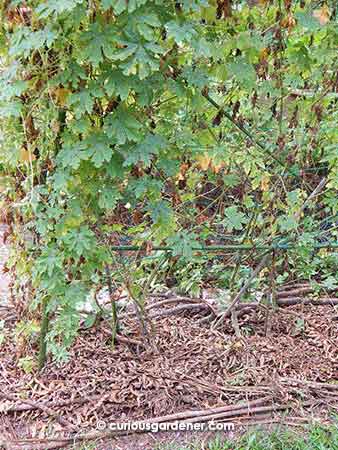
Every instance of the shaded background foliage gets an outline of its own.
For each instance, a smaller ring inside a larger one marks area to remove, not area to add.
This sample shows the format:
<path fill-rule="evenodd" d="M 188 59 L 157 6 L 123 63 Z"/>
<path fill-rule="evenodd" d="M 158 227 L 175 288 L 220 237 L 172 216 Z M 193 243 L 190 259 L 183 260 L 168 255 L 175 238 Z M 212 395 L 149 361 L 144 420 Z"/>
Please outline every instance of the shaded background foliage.
<path fill-rule="evenodd" d="M 76 307 L 87 298 L 89 291 L 106 283 L 104 268 L 108 263 L 117 287 L 124 286 L 141 309 L 148 291 L 163 283 L 197 295 L 205 283 L 233 291 L 249 277 L 258 252 L 211 255 L 192 251 L 201 244 L 292 242 L 296 249 L 276 254 L 274 270 L 279 283 L 295 275 L 318 283 L 321 288 L 337 286 L 337 253 L 326 249 L 314 253 L 313 243 L 336 241 L 338 168 L 337 133 L 337 31 L 335 2 L 291 1 L 245 1 L 187 0 L 180 2 L 157 0 L 53 0 L 45 1 L 2 1 L 1 40 L 0 150 L 2 207 L 15 248 L 9 266 L 16 277 L 16 286 L 31 309 L 44 307 L 49 323 L 48 346 L 57 358 L 62 358 L 77 332 L 80 317 Z M 111 253 L 111 245 L 136 244 L 145 249 L 135 255 Z M 150 252 L 153 245 L 170 245 L 173 253 Z M 307 199 L 325 177 L 325 188 L 307 203 Z"/>

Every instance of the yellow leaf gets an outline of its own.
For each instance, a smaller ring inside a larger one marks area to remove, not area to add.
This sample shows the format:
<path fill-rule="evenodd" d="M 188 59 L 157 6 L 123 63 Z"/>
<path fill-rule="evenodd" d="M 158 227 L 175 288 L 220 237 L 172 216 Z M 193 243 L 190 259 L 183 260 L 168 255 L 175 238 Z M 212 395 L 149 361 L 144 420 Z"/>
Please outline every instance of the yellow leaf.
<path fill-rule="evenodd" d="M 261 62 L 266 60 L 270 52 L 269 48 L 264 47 L 266 48 L 261 49 L 259 54 L 259 58 Z"/>
<path fill-rule="evenodd" d="M 261 180 L 261 190 L 264 192 L 268 191 L 270 182 L 270 177 L 268 176 L 263 176 L 263 178 Z"/>
<path fill-rule="evenodd" d="M 36 156 L 30 150 L 26 150 L 23 146 L 20 150 L 20 161 L 25 162 L 30 162 L 35 160 L 36 158 Z"/>
<path fill-rule="evenodd" d="M 321 25 L 324 25 L 328 23 L 330 19 L 330 12 L 328 7 L 326 6 L 328 5 L 323 5 L 321 8 L 313 11 L 313 16 L 317 19 Z"/>
<path fill-rule="evenodd" d="M 220 170 L 224 167 L 224 163 L 220 162 L 222 163 L 214 164 L 216 163 L 211 163 L 211 167 L 214 173 L 217 174 L 221 171 Z"/>
<path fill-rule="evenodd" d="M 205 153 L 206 154 L 200 155 L 198 155 L 196 159 L 197 159 L 198 165 L 202 170 L 207 170 L 209 167 L 211 163 L 211 159 L 209 155 Z"/>
<path fill-rule="evenodd" d="M 70 92 L 69 89 L 61 88 L 57 88 L 54 92 L 56 99 L 57 103 L 61 106 L 64 106 L 66 102 L 68 96 Z"/>

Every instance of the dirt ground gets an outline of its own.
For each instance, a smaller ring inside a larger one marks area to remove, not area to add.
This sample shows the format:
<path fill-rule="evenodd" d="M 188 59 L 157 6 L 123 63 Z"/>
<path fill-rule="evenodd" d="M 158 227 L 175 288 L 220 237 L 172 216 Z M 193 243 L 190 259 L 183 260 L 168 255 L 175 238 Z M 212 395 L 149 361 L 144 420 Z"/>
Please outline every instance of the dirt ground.
<path fill-rule="evenodd" d="M 270 333 L 266 335 L 265 313 L 256 309 L 240 317 L 241 339 L 235 336 L 229 319 L 219 329 L 214 329 L 204 320 L 205 311 L 185 311 L 172 316 L 156 318 L 153 322 L 154 328 L 151 345 L 145 344 L 136 320 L 126 317 L 122 324 L 122 338 L 112 350 L 109 323 L 104 320 L 88 330 L 82 330 L 70 352 L 68 361 L 62 364 L 50 361 L 39 375 L 22 362 L 37 352 L 38 340 L 26 342 L 23 335 L 12 335 L 16 324 L 12 314 L 6 323 L 8 334 L 1 346 L 0 373 L 0 446 L 12 450 L 20 449 L 81 448 L 79 443 L 72 447 L 50 447 L 50 442 L 41 443 L 41 439 L 54 435 L 93 432 L 99 422 L 109 423 L 141 420 L 199 410 L 208 411 L 212 408 L 220 408 L 260 401 L 260 407 L 246 407 L 245 411 L 227 419 L 235 423 L 237 432 L 245 425 L 277 421 L 303 424 L 310 418 L 325 423 L 338 411 L 338 335 L 337 306 L 300 304 L 280 308 L 270 314 Z M 178 443 L 208 440 L 213 433 L 162 432 L 120 437 L 103 443 L 99 440 L 90 450 L 128 450 L 155 449 L 161 441 L 171 449 Z M 8 277 L 0 271 L 0 291 L 4 297 L 8 289 Z M 0 268 L 8 254 L 6 247 L 0 244 Z M 22 439 L 30 439 L 28 447 L 23 445 Z"/>
<path fill-rule="evenodd" d="M 247 334 L 239 339 L 234 336 L 229 323 L 225 323 L 223 329 L 214 331 L 207 325 L 200 325 L 196 314 L 162 318 L 156 321 L 154 337 L 155 348 L 134 344 L 141 341 L 138 324 L 130 320 L 128 328 L 133 331 L 129 336 L 133 343 L 119 343 L 113 351 L 109 344 L 110 332 L 105 323 L 81 333 L 71 351 L 69 362 L 60 366 L 50 361 L 41 374 L 25 373 L 18 363 L 21 349 L 9 340 L 2 352 L 0 391 L 9 394 L 2 401 L 2 433 L 9 439 L 43 436 L 52 428 L 57 433 L 65 428 L 55 421 L 55 413 L 73 427 L 84 432 L 95 430 L 100 420 L 107 423 L 146 419 L 184 411 L 199 410 L 254 401 L 263 397 L 268 399 L 264 406 L 269 410 L 252 417 L 250 411 L 237 421 L 238 427 L 246 419 L 272 419 L 280 406 L 288 404 L 292 415 L 299 420 L 320 416 L 319 420 L 328 420 L 332 411 L 338 410 L 338 354 L 338 322 L 333 320 L 334 308 L 329 306 L 296 305 L 276 311 L 271 318 L 271 335 L 264 336 L 264 320 L 256 311 L 241 318 L 241 328 Z M 142 448 L 154 448 L 154 440 L 171 439 L 181 442 L 185 440 L 185 433 L 170 433 L 165 436 L 161 433 L 119 439 L 112 447 L 97 445 L 97 449 L 139 449 L 138 442 L 142 443 Z M 30 404 L 21 403 L 20 398 L 30 400 Z M 48 407 L 43 410 L 35 405 Z"/>

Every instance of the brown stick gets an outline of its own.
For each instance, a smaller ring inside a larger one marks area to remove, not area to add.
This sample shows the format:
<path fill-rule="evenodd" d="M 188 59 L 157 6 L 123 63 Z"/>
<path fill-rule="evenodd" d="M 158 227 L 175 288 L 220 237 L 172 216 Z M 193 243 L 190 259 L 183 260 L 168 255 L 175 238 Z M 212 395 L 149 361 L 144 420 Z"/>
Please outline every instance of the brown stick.
<path fill-rule="evenodd" d="M 292 298 L 278 299 L 277 301 L 278 305 L 283 306 L 300 304 L 325 305 L 338 305 L 338 298 L 321 298 L 317 300 L 311 299 L 305 299 L 301 297 L 290 297 Z"/>
<path fill-rule="evenodd" d="M 22 412 L 27 411 L 32 411 L 38 409 L 42 409 L 38 406 L 43 406 L 50 409 L 55 408 L 60 408 L 65 407 L 76 404 L 81 405 L 87 402 L 89 403 L 94 401 L 98 401 L 106 396 L 101 395 L 97 395 L 90 398 L 86 397 L 73 399 L 74 400 L 68 400 L 52 402 L 48 402 L 41 404 L 42 403 L 37 404 L 36 402 L 28 404 L 13 405 L 6 408 L 5 405 L 0 405 L 0 409 L 2 413 Z M 12 401 L 22 401 L 16 398 Z"/>
<path fill-rule="evenodd" d="M 254 410 L 256 406 L 261 405 L 271 400 L 271 396 L 268 396 L 249 402 L 236 405 L 231 405 L 220 407 L 193 411 L 193 410 L 157 417 L 142 421 L 137 421 L 137 423 L 154 423 L 173 422 L 178 420 L 195 421 L 201 421 L 205 418 L 210 421 L 215 414 L 230 414 L 229 417 L 236 416 L 243 414 L 247 414 Z M 129 434 L 129 431 L 116 431 L 98 432 L 94 431 L 87 434 L 83 434 L 76 436 L 76 440 L 82 441 L 87 440 L 107 438 L 119 435 Z M 75 438 L 69 438 L 63 439 L 56 438 L 54 439 L 44 439 L 40 440 L 34 439 L 27 439 L 20 441 L 21 444 L 31 444 L 40 442 L 47 443 L 54 442 L 58 444 L 61 442 L 64 444 L 69 443 L 75 440 Z M 14 445 L 20 443 L 18 442 L 13 442 Z M 59 448 L 57 447 L 47 447 L 50 448 Z"/>
<path fill-rule="evenodd" d="M 145 308 L 148 311 L 152 309 L 156 308 L 170 304 L 183 303 L 201 303 L 201 299 L 196 298 L 182 297 L 171 297 L 173 298 L 168 298 L 164 300 L 157 302 L 153 303 Z"/>
<path fill-rule="evenodd" d="M 338 384 L 323 383 L 304 380 L 300 380 L 292 378 L 281 378 L 280 381 L 292 384 L 305 385 L 318 389 L 325 389 L 333 391 L 338 391 Z"/>
<path fill-rule="evenodd" d="M 180 305 L 174 308 L 168 309 L 164 311 L 156 313 L 154 313 L 150 315 L 150 319 L 157 319 L 169 316 L 173 314 L 179 313 L 183 311 L 195 309 L 210 309 L 210 307 L 205 303 L 189 303 L 181 305 Z"/>
<path fill-rule="evenodd" d="M 290 298 L 277 299 L 277 306 L 292 306 L 298 304 L 309 304 L 321 306 L 330 305 L 338 305 L 338 298 L 332 298 L 310 299 L 305 299 L 301 297 L 294 297 Z M 241 313 L 242 316 L 242 311 L 248 312 L 253 309 L 260 308 L 266 308 L 265 306 L 259 303 L 255 303 L 241 303 L 237 305 L 236 309 L 238 309 Z"/>
<path fill-rule="evenodd" d="M 329 305 L 331 306 L 338 305 L 338 298 L 307 299 L 300 297 L 292 297 L 288 298 L 275 299 L 278 306 L 291 306 L 299 304 L 322 306 Z M 169 316 L 178 312 L 191 309 L 207 309 L 208 305 L 205 303 L 196 303 L 183 305 L 178 307 L 169 309 L 165 311 L 152 315 L 151 318 L 155 319 Z M 260 308 L 266 310 L 266 306 L 260 303 L 255 303 L 240 303 L 235 306 L 239 318 L 255 309 Z M 221 320 L 221 319 L 230 317 L 232 312 L 228 310 L 221 314 L 216 315 L 216 319 Z M 215 314 L 212 311 L 212 314 L 200 320 L 200 323 L 204 323 L 215 319 Z M 332 320 L 337 320 L 338 316 L 333 316 Z"/>
<path fill-rule="evenodd" d="M 184 307 L 187 303 L 190 304 L 201 304 L 201 299 L 197 298 L 181 297 L 171 297 L 161 301 L 153 303 L 152 304 L 145 307 L 145 309 L 147 312 L 153 309 L 168 305 L 170 304 L 183 303 L 182 307 L 183 305 Z M 128 313 L 128 317 L 135 317 L 136 313 L 134 312 L 130 312 L 132 313 Z M 150 317 L 155 317 L 155 315 L 151 316 L 148 317 L 152 318 Z M 204 302 L 203 305 L 205 305 Z"/>
<path fill-rule="evenodd" d="M 266 417 L 266 413 L 289 409 L 293 405 L 267 406 L 257 406 L 250 409 L 250 407 L 266 401 L 272 397 L 265 398 L 256 400 L 243 405 L 236 405 L 197 411 L 190 411 L 154 418 L 144 421 L 136 422 L 141 424 L 150 423 L 154 423 L 171 422 L 182 419 L 187 423 L 211 421 L 211 420 L 220 419 L 223 421 L 226 419 L 240 420 L 242 418 L 248 418 L 248 414 L 250 415 L 257 414 Z M 106 439 L 133 433 L 129 431 L 118 431 L 96 432 L 79 435 L 72 438 L 64 439 L 28 439 L 20 441 L 12 441 L 8 448 L 12 450 L 48 450 L 57 448 L 61 448 L 61 444 L 64 446 L 73 442 L 77 442 L 101 439 Z M 221 413 L 210 412 L 215 411 L 223 409 Z M 313 404 L 313 402 L 307 402 L 303 405 Z"/>
<path fill-rule="evenodd" d="M 296 427 L 303 427 L 307 425 L 312 422 L 313 418 L 309 418 L 293 417 L 288 420 L 284 418 L 274 418 L 268 415 L 261 415 L 259 419 L 253 420 L 244 421 L 240 418 L 232 420 L 238 426 L 245 427 L 261 425 L 268 424 L 279 424 Z M 26 444 L 22 441 L 3 443 L 5 449 L 12 450 L 52 450 L 61 449 L 72 442 L 70 439 L 66 440 L 61 440 L 57 441 L 40 440 L 38 443 L 36 440 L 34 446 L 33 446 L 26 442 Z M 316 423 L 320 422 L 323 424 L 327 424 L 331 422 L 320 420 L 316 417 Z M 229 422 L 228 419 L 224 421 L 220 420 L 219 422 Z"/>
<path fill-rule="evenodd" d="M 256 407 L 251 409 L 243 408 L 235 410 L 231 410 L 227 411 L 200 416 L 189 418 L 183 421 L 183 423 L 208 422 L 207 421 L 222 419 L 231 419 L 237 417 L 249 418 L 252 415 L 263 413 L 272 412 L 276 412 L 276 411 L 289 409 L 292 406 L 288 405 L 284 405 L 278 406 L 271 405 L 269 406 L 264 406 Z"/>
<path fill-rule="evenodd" d="M 285 291 L 277 291 L 276 296 L 279 299 L 289 297 L 297 297 L 304 294 L 308 294 L 314 291 L 313 290 L 310 286 L 305 286 L 295 289 L 293 289 Z"/>
<path fill-rule="evenodd" d="M 0 396 L 10 401 L 19 401 L 34 407 L 34 409 L 39 409 L 55 419 L 59 424 L 71 430 L 75 431 L 75 427 L 66 420 L 57 414 L 50 408 L 38 402 L 34 402 L 30 400 L 26 399 L 17 399 L 14 395 L 3 393 L 5 392 L 1 391 Z"/>

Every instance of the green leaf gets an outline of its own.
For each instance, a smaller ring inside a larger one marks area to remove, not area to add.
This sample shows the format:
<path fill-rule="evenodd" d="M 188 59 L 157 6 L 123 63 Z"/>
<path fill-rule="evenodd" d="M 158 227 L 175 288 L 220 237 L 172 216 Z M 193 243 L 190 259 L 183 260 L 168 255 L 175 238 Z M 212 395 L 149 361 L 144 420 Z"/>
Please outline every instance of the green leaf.
<path fill-rule="evenodd" d="M 94 133 L 84 141 L 88 154 L 93 162 L 95 167 L 98 168 L 102 167 L 104 163 L 109 162 L 112 156 L 112 151 L 109 140 L 106 136 L 99 132 Z"/>
<path fill-rule="evenodd" d="M 247 217 L 242 212 L 238 211 L 238 207 L 236 206 L 232 206 L 227 208 L 224 210 L 225 217 L 223 221 L 223 222 L 226 226 L 229 232 L 231 232 L 234 230 L 241 230 L 243 229 L 243 225 L 247 223 L 248 221 Z"/>
<path fill-rule="evenodd" d="M 111 7 L 113 8 L 115 13 L 119 15 L 120 14 L 128 10 L 130 13 L 134 11 L 139 7 L 142 6 L 147 3 L 148 0 L 102 0 L 102 6 L 105 11 Z"/>
<path fill-rule="evenodd" d="M 157 28 L 161 26 L 161 22 L 156 14 L 151 12 L 146 12 L 143 10 L 139 10 L 141 11 L 135 13 L 131 15 L 129 20 L 130 26 L 132 26 L 134 30 L 137 30 L 138 34 L 144 38 L 145 40 L 153 42 L 156 38 L 155 32 Z"/>
<path fill-rule="evenodd" d="M 0 116 L 2 116 L 2 118 L 15 117 L 19 117 L 21 116 L 22 108 L 22 103 L 19 101 L 14 100 L 10 102 L 5 104 L 4 106 L 0 106 Z"/>
<path fill-rule="evenodd" d="M 78 169 L 80 165 L 82 160 L 87 160 L 89 156 L 87 150 L 86 152 L 87 147 L 84 142 L 79 141 L 70 143 L 64 145 L 58 155 L 57 160 L 60 165 L 65 168 L 70 167 L 74 169 Z"/>
<path fill-rule="evenodd" d="M 144 166 L 146 167 L 150 166 L 153 155 L 159 154 L 160 151 L 166 148 L 167 144 L 166 140 L 162 136 L 154 135 L 149 133 L 142 142 L 132 147 L 128 147 L 128 154 L 124 163 L 124 166 L 133 165 L 139 162 L 143 162 Z"/>
<path fill-rule="evenodd" d="M 151 205 L 150 212 L 151 217 L 154 223 L 161 227 L 161 226 L 165 226 L 171 220 L 172 210 L 170 207 L 168 202 L 162 200 L 153 205 Z"/>
<path fill-rule="evenodd" d="M 153 179 L 149 177 L 143 177 L 131 181 L 128 187 L 130 192 L 138 199 L 143 198 L 147 195 L 149 199 L 153 201 L 159 199 L 163 186 L 163 182 L 159 180 Z"/>
<path fill-rule="evenodd" d="M 104 27 L 100 26 L 97 22 L 90 25 L 89 29 L 81 37 L 81 42 L 83 43 L 83 47 L 80 53 L 79 60 L 79 64 L 84 59 L 89 61 L 96 67 L 102 62 L 105 56 L 108 58 L 113 59 L 115 54 L 115 43 L 118 39 L 118 36 L 113 25 Z"/>
<path fill-rule="evenodd" d="M 89 115 L 92 111 L 94 103 L 94 99 L 91 94 L 89 90 L 82 90 L 82 91 L 70 95 L 67 101 L 67 104 L 74 107 L 74 111 L 77 118 L 80 118 L 83 114 L 87 112 Z"/>
<path fill-rule="evenodd" d="M 321 284 L 324 288 L 330 290 L 334 290 L 338 288 L 338 278 L 331 275 L 327 277 Z"/>
<path fill-rule="evenodd" d="M 117 51 L 115 51 L 111 58 L 114 61 L 123 61 L 125 60 L 134 54 L 135 54 L 138 48 L 138 45 L 133 43 L 128 43 L 126 47 Z"/>
<path fill-rule="evenodd" d="M 121 195 L 117 188 L 109 186 L 106 186 L 99 194 L 99 199 L 98 204 L 100 208 L 104 210 L 109 211 L 113 210 L 116 206 L 118 202 L 121 198 Z"/>
<path fill-rule="evenodd" d="M 295 216 L 293 215 L 289 215 L 291 216 L 284 215 L 286 216 L 283 216 L 278 219 L 278 223 L 281 231 L 284 232 L 288 232 L 297 229 L 298 225 L 298 222 Z"/>
<path fill-rule="evenodd" d="M 106 79 L 104 84 L 104 88 L 108 95 L 110 97 L 114 95 L 116 96 L 120 96 L 121 100 L 123 101 L 127 99 L 131 90 L 133 89 L 134 85 L 134 81 L 133 77 L 128 77 L 124 76 L 121 72 L 117 71 L 111 71 Z"/>
<path fill-rule="evenodd" d="M 113 153 L 113 154 L 110 160 L 106 165 L 105 163 L 105 170 L 108 176 L 115 179 L 116 178 L 121 178 L 125 175 L 125 171 L 123 167 L 123 156 L 117 153 Z"/>
<path fill-rule="evenodd" d="M 303 27 L 311 31 L 315 31 L 321 27 L 319 20 L 317 20 L 312 14 L 312 10 L 307 10 L 309 11 L 301 12 L 297 12 L 295 15 L 297 19 L 298 24 L 302 27 Z"/>
<path fill-rule="evenodd" d="M 249 88 L 254 86 L 256 81 L 256 73 L 252 65 L 248 63 L 242 57 L 241 59 L 237 58 L 235 62 L 228 64 L 227 67 L 230 73 L 235 77 L 238 82 L 243 84 L 244 86 Z"/>
<path fill-rule="evenodd" d="M 113 8 L 115 13 L 118 14 L 120 14 L 127 9 L 127 4 L 128 6 L 127 0 L 102 0 L 102 6 L 103 10 L 106 10 L 112 7 Z"/>
<path fill-rule="evenodd" d="M 83 325 L 85 329 L 90 329 L 95 324 L 97 317 L 97 315 L 93 313 L 87 315 L 85 320 L 83 324 Z"/>
<path fill-rule="evenodd" d="M 199 248 L 200 246 L 199 242 L 197 241 L 197 237 L 195 233 L 190 233 L 183 231 L 168 239 L 168 244 L 172 247 L 173 251 L 173 256 L 181 256 L 189 258 L 193 257 L 193 249 Z"/>
<path fill-rule="evenodd" d="M 197 33 L 193 25 L 190 23 L 181 24 L 175 21 L 169 21 L 165 26 L 168 34 L 168 38 L 173 38 L 177 44 L 181 45 L 186 42 L 190 42 L 193 38 L 197 36 Z"/>
<path fill-rule="evenodd" d="M 49 0 L 36 7 L 35 11 L 40 18 L 46 18 L 51 15 L 59 15 L 65 12 L 72 11 L 77 5 L 82 4 L 84 0 Z"/>
<path fill-rule="evenodd" d="M 129 141 L 137 141 L 141 138 L 140 130 L 143 126 L 141 124 L 131 112 L 127 108 L 122 105 L 120 105 L 117 109 L 106 118 L 104 124 L 104 129 L 108 136 L 112 138 L 119 144 L 124 144 Z"/>
<path fill-rule="evenodd" d="M 209 84 L 209 77 L 205 72 L 203 69 L 188 67 L 184 69 L 183 73 L 183 77 L 187 82 L 190 86 L 195 87 L 199 89 L 202 89 Z"/>
<path fill-rule="evenodd" d="M 5 82 L 1 82 L 0 87 L 1 88 L 0 95 L 0 100 L 1 102 L 5 101 L 8 102 L 14 97 L 18 97 L 22 95 L 27 89 L 28 87 L 28 82 L 26 81 L 18 80 L 11 83 Z"/>
<path fill-rule="evenodd" d="M 82 256 L 88 256 L 88 252 L 90 252 L 96 246 L 95 240 L 95 236 L 93 232 L 86 226 L 81 226 L 79 230 L 71 230 L 61 239 L 67 247 L 71 254 L 72 254 L 78 258 Z"/>
<path fill-rule="evenodd" d="M 134 11 L 138 8 L 144 5 L 149 1 L 147 0 L 128 0 L 128 10 L 130 13 Z"/>
<path fill-rule="evenodd" d="M 32 31 L 31 32 L 29 28 L 21 27 L 17 29 L 11 37 L 11 42 L 10 55 L 15 56 L 21 56 L 28 57 L 32 51 L 40 49 L 45 46 L 48 48 L 50 48 L 58 35 L 48 27 L 37 31 Z"/>
<path fill-rule="evenodd" d="M 143 44 L 134 42 L 122 41 L 121 43 L 125 45 L 125 48 L 115 51 L 110 57 L 115 61 L 121 61 L 120 68 L 123 69 L 123 75 L 129 76 L 138 74 L 139 78 L 142 80 L 149 76 L 151 73 L 159 70 L 159 60 L 157 56 L 165 51 L 160 45 L 150 42 Z"/>
<path fill-rule="evenodd" d="M 224 175 L 223 179 L 226 186 L 227 186 L 232 188 L 240 184 L 240 178 L 235 174 L 226 174 L 228 175 Z"/>
<path fill-rule="evenodd" d="M 48 247 L 42 250 L 41 256 L 37 258 L 34 270 L 37 274 L 41 275 L 46 274 L 50 277 L 52 277 L 53 273 L 58 270 L 62 268 L 63 262 L 63 257 L 57 252 L 55 248 L 50 248 Z"/>
<path fill-rule="evenodd" d="M 53 182 L 53 186 L 56 191 L 65 191 L 68 183 L 70 180 L 69 172 L 68 174 L 64 169 L 60 170 L 57 170 L 52 177 Z"/>

